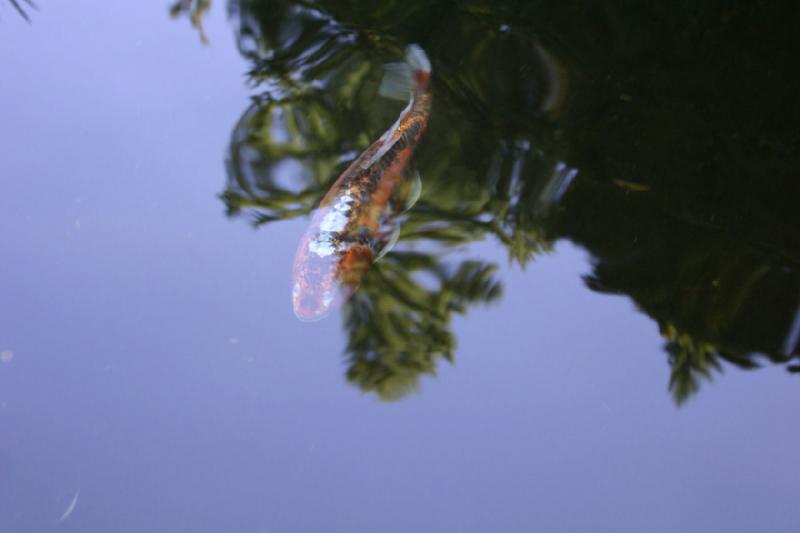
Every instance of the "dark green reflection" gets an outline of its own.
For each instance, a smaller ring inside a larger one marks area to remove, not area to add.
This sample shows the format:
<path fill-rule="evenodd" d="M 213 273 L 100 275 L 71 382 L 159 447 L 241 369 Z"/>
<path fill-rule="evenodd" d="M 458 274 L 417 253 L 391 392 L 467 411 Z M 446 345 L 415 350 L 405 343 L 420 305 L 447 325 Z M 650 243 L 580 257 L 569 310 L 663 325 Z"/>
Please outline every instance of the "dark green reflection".
<path fill-rule="evenodd" d="M 344 320 L 349 339 L 347 347 L 349 367 L 347 371 L 347 379 L 365 391 L 374 391 L 383 399 L 395 399 L 415 388 L 419 374 L 434 374 L 438 359 L 443 358 L 452 362 L 456 342 L 449 328 L 452 312 L 464 313 L 469 304 L 493 301 L 500 297 L 501 287 L 494 277 L 495 267 L 479 261 L 463 261 L 454 266 L 445 264 L 432 254 L 408 252 L 391 252 L 376 264 L 345 308 Z M 431 283 L 422 284 L 420 274 Z"/>
<path fill-rule="evenodd" d="M 401 106 L 376 97 L 382 63 L 398 59 L 406 42 L 419 42 L 433 60 L 435 101 L 431 125 L 416 160 L 424 182 L 421 200 L 407 216 L 398 248 L 376 265 L 344 312 L 350 381 L 390 399 L 413 387 L 420 373 L 433 373 L 439 358 L 452 359 L 454 346 L 449 317 L 473 304 L 496 300 L 501 292 L 492 264 L 452 259 L 442 252 L 489 236 L 505 245 L 511 259 L 523 265 L 559 239 L 569 239 L 590 251 L 595 265 L 585 281 L 592 290 L 626 295 L 659 324 L 671 368 L 670 389 L 680 403 L 727 362 L 749 369 L 764 361 L 796 365 L 800 356 L 800 253 L 798 197 L 798 83 L 793 73 L 798 44 L 795 8 L 753 7 L 748 1 L 674 2 L 663 5 L 528 1 L 470 2 L 383 1 L 374 6 L 346 1 L 296 2 L 232 0 L 228 5 L 240 51 L 250 61 L 250 81 L 261 91 L 234 128 L 228 163 L 228 183 L 223 195 L 230 215 L 246 213 L 259 225 L 308 213 L 347 164 L 395 119 Z"/>

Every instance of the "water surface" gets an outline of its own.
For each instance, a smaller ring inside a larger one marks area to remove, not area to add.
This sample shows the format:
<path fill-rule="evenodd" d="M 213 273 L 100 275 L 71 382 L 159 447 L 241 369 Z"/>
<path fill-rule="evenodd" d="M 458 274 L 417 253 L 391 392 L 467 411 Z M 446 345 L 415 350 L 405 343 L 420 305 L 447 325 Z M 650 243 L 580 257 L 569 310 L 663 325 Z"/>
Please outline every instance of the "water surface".
<path fill-rule="evenodd" d="M 171 20 L 168 5 L 84 2 L 41 4 L 28 25 L 9 5 L 0 6 L 0 88 L 0 353 L 0 531 L 709 531 L 797 531 L 797 427 L 790 408 L 798 399 L 800 281 L 797 197 L 796 9 L 731 2 L 673 3 L 667 8 L 587 7 L 578 3 L 383 3 L 371 10 L 344 2 L 214 2 L 201 19 L 208 47 L 186 17 Z M 309 325 L 295 320 L 290 301 L 292 257 L 315 204 L 348 162 L 393 122 L 402 105 L 376 96 L 384 62 L 397 61 L 410 42 L 420 43 L 433 60 L 435 101 L 431 125 L 417 157 L 424 188 L 393 251 L 376 264 L 342 314 Z"/>

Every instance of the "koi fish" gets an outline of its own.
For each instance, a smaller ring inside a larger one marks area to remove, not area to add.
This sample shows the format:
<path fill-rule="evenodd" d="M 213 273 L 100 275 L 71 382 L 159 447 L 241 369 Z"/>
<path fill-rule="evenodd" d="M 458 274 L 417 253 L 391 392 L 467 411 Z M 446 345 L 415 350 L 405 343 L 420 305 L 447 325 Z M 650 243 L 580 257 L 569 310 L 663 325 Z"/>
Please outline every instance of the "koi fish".
<path fill-rule="evenodd" d="M 432 96 L 430 87 L 431 67 L 425 52 L 413 43 L 406 50 L 404 63 L 388 65 L 378 93 L 388 97 L 408 99 L 408 103 L 394 124 L 376 141 L 367 148 L 341 175 L 323 198 L 299 244 L 294 262 L 292 298 L 295 316 L 304 321 L 320 320 L 353 294 L 371 265 L 391 248 L 399 235 L 398 216 L 416 202 L 420 188 L 419 178 L 411 163 L 411 157 L 427 125 L 431 110 Z"/>

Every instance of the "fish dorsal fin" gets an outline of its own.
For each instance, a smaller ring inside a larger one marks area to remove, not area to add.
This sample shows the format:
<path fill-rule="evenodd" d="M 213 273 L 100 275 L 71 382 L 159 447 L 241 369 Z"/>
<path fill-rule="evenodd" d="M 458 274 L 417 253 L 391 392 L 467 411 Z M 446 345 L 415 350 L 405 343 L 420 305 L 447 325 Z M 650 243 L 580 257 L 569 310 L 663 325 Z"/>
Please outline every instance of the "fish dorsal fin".
<path fill-rule="evenodd" d="M 376 262 L 382 258 L 390 251 L 391 251 L 399 240 L 401 229 L 400 225 L 396 225 L 393 229 L 387 241 L 381 248 L 377 256 L 375 257 L 374 262 Z"/>
<path fill-rule="evenodd" d="M 361 164 L 361 168 L 365 170 L 372 166 L 375 162 L 381 159 L 392 147 L 400 139 L 400 135 L 392 138 L 386 135 L 387 138 L 379 149 L 366 161 Z M 392 130 L 390 130 L 386 133 L 391 134 Z"/>
<path fill-rule="evenodd" d="M 411 82 L 411 69 L 407 63 L 400 62 L 390 63 L 384 65 L 384 74 L 379 87 L 378 92 L 381 96 L 392 99 L 404 101 L 410 98 L 412 89 Z"/>

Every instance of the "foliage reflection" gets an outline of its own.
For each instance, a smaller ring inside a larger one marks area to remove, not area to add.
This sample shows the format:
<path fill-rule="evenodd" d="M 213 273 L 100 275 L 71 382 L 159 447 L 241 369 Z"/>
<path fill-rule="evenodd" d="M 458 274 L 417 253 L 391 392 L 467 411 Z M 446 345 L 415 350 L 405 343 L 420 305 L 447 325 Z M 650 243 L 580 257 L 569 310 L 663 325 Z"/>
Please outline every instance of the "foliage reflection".
<path fill-rule="evenodd" d="M 228 183 L 222 195 L 230 215 L 247 214 L 259 226 L 309 213 L 344 167 L 398 115 L 398 105 L 375 97 L 383 63 L 398 59 L 406 42 L 420 42 L 435 63 L 434 115 L 417 159 L 424 183 L 422 197 L 403 224 L 400 244 L 374 267 L 344 312 L 350 382 L 391 399 L 414 387 L 420 374 L 435 372 L 438 359 L 452 360 L 455 342 L 449 328 L 452 312 L 464 313 L 471 305 L 496 301 L 502 291 L 491 264 L 454 258 L 446 252 L 488 237 L 504 245 L 512 261 L 524 265 L 559 239 L 569 239 L 590 251 L 595 265 L 585 281 L 592 290 L 626 295 L 659 324 L 672 372 L 669 385 L 677 402 L 685 400 L 725 362 L 751 369 L 763 360 L 795 367 L 800 357 L 800 292 L 796 160 L 800 141 L 791 128 L 798 111 L 789 77 L 791 59 L 771 56 L 783 33 L 757 34 L 759 28 L 788 26 L 779 7 L 755 13 L 742 2 L 672 3 L 667 7 L 583 7 L 584 3 L 514 2 L 470 3 L 385 1 L 370 9 L 345 1 L 270 2 L 230 0 L 229 7 L 240 52 L 250 63 L 249 79 L 260 91 L 234 128 L 228 160 Z M 745 34 L 751 46 L 739 47 L 732 36 Z M 770 23 L 746 26 L 754 15 Z M 785 60 L 785 71 L 773 66 Z"/>

